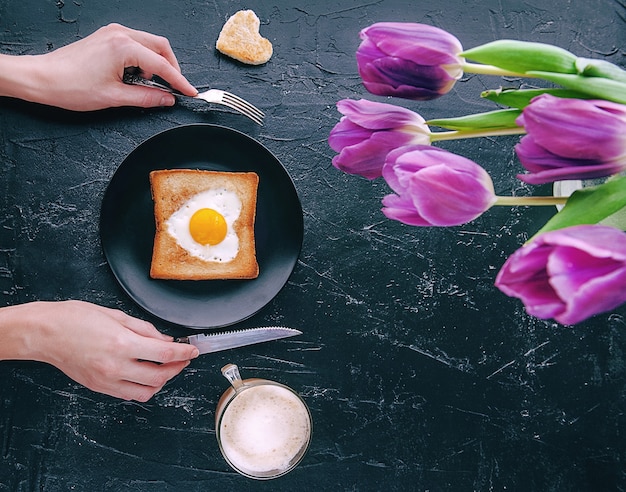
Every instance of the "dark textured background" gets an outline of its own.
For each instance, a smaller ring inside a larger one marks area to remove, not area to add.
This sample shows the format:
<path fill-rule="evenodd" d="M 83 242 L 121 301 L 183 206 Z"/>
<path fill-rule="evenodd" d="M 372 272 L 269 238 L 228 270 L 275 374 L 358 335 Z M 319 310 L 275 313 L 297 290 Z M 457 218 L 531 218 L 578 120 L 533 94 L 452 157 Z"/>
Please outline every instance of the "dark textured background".
<path fill-rule="evenodd" d="M 354 56 L 359 30 L 376 21 L 414 21 L 432 24 L 454 33 L 467 48 L 503 37 L 557 44 L 579 55 L 626 65 L 626 8 L 623 0 L 479 0 L 439 2 L 386 0 L 372 2 L 297 0 L 242 3 L 222 0 L 96 1 L 0 1 L 0 52 L 14 54 L 42 53 L 78 39 L 113 21 L 169 37 L 188 80 L 200 87 L 213 86 L 236 92 L 268 113 L 262 128 L 226 109 L 185 102 L 163 110 L 118 109 L 78 115 L 6 99 L 0 101 L 0 302 L 5 305 L 41 299 L 83 298 L 151 319 L 132 303 L 116 283 L 103 256 L 98 233 L 100 202 L 109 179 L 127 154 L 152 134 L 183 124 L 201 122 L 230 126 L 259 140 L 281 159 L 297 186 L 304 212 L 305 234 L 302 252 L 292 277 L 279 296 L 244 325 L 283 324 L 304 330 L 302 337 L 201 357 L 147 404 L 128 403 L 88 391 L 52 367 L 36 363 L 0 362 L 0 490 L 189 491 L 212 490 L 625 490 L 626 307 L 571 328 L 528 317 L 518 301 L 505 297 L 491 285 L 504 259 L 546 220 L 553 210 L 494 209 L 467 226 L 442 229 L 418 229 L 387 221 L 380 212 L 380 200 L 388 191 L 384 184 L 345 175 L 332 168 L 327 136 L 339 117 L 334 105 L 338 99 L 368 97 L 358 78 Z M 314 439 L 305 460 L 294 472 L 270 483 L 254 482 L 232 473 L 218 452 L 213 423 L 215 404 L 228 385 L 218 369 L 229 361 L 239 365 L 244 377 L 269 377 L 289 385 L 305 396 L 314 417 Z M 213 46 L 224 21 L 240 8 L 253 8 L 262 21 L 261 32 L 274 44 L 274 57 L 263 67 L 244 66 L 217 54 Z M 549 193 L 549 188 L 532 189 L 514 179 L 520 167 L 513 153 L 514 137 L 448 143 L 443 146 L 480 162 L 492 174 L 499 194 Z M 459 115 L 493 108 L 477 97 L 480 90 L 518 82 L 467 75 L 447 97 L 428 103 L 400 102 L 428 118 Z"/>

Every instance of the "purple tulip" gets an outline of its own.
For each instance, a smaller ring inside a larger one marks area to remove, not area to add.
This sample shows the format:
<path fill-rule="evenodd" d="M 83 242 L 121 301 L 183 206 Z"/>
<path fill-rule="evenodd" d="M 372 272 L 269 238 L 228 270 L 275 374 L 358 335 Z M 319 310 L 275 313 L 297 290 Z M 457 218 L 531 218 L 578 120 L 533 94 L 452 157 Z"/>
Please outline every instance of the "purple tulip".
<path fill-rule="evenodd" d="M 344 99 L 337 103 L 338 110 L 344 115 L 336 126 L 331 130 L 328 141 L 331 148 L 340 153 L 331 160 L 335 167 L 345 172 L 373 179 L 381 176 L 386 154 L 393 149 L 412 143 L 430 144 L 430 130 L 421 116 L 407 109 L 394 105 L 363 100 L 354 100 Z"/>
<path fill-rule="evenodd" d="M 496 200 L 492 181 L 487 172 L 477 164 L 470 160 L 435 147 L 420 145 L 413 145 L 397 149 L 388 154 L 383 170 L 383 177 L 396 194 L 387 195 L 383 200 L 383 212 L 388 218 L 416 226 L 450 226 L 459 225 L 473 220 L 492 206 Z"/>
<path fill-rule="evenodd" d="M 603 100 L 588 100 L 561 98 L 546 94 L 534 98 L 515 123 L 525 128 L 527 135 L 523 137 L 515 149 L 522 164 L 530 173 L 517 176 L 522 180 L 531 184 L 542 184 L 560 180 L 587 179 L 609 176 L 626 170 L 626 105 Z"/>
<path fill-rule="evenodd" d="M 433 26 L 414 23 L 383 22 L 374 24 L 360 32 L 361 43 L 356 54 L 359 73 L 367 90 L 372 94 L 399 97 L 414 100 L 430 100 L 443 95 L 450 91 L 454 84 L 463 74 L 462 64 L 463 60 L 459 55 L 462 51 L 462 46 L 458 39 L 449 33 Z"/>
<path fill-rule="evenodd" d="M 529 314 L 543 319 L 552 318 L 565 325 L 573 325 L 601 312 L 610 311 L 626 301 L 626 234 L 618 229 L 599 225 L 579 225 L 542 234 L 508 258 L 498 275 L 495 284 L 503 292 L 509 296 L 521 299 Z"/>

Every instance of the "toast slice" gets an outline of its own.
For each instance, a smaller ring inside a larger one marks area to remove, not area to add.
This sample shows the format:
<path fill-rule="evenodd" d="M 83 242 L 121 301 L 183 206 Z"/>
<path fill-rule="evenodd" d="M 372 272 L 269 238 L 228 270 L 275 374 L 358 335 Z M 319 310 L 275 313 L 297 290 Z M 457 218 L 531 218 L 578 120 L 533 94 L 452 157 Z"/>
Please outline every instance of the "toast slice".
<path fill-rule="evenodd" d="M 257 174 L 252 172 L 227 172 L 180 169 L 178 170 L 157 170 L 150 173 L 151 192 L 154 203 L 154 212 L 156 227 L 150 273 L 150 277 L 157 279 L 192 280 L 234 279 L 252 279 L 258 277 L 259 271 L 256 255 L 254 229 L 256 210 L 257 192 L 259 179 Z M 167 220 L 188 201 L 199 194 L 207 191 L 221 189 L 234 193 L 241 202 L 241 210 L 232 227 L 238 238 L 238 250 L 235 257 L 229 261 L 208 261 L 190 253 L 168 230 Z"/>
<path fill-rule="evenodd" d="M 242 10 L 237 12 L 226 21 L 218 37 L 216 44 L 217 50 L 226 55 L 243 63 L 254 65 L 260 65 L 266 63 L 271 57 L 273 53 L 273 46 L 269 40 L 261 36 L 259 32 L 260 21 L 256 14 L 251 10 Z"/>

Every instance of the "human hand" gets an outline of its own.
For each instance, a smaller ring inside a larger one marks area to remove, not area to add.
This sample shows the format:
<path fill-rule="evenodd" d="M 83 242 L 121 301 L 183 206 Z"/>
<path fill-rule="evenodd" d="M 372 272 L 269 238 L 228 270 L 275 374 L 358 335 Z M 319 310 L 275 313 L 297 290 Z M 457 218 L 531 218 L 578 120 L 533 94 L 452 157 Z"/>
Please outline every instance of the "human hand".
<path fill-rule="evenodd" d="M 21 352 L 4 358 L 32 359 L 52 364 L 77 382 L 94 391 L 127 400 L 147 401 L 169 381 L 187 366 L 191 359 L 198 356 L 197 347 L 173 342 L 172 338 L 158 332 L 152 324 L 130 316 L 120 311 L 81 301 L 63 301 L 59 302 L 35 302 L 7 308 L 10 317 L 0 318 L 0 329 L 5 330 L 4 326 L 16 326 L 27 340 L 28 353 Z M 11 345 L 11 334 L 3 333 Z"/>
<path fill-rule="evenodd" d="M 111 24 L 101 28 L 85 38 L 46 54 L 32 57 L 30 61 L 36 63 L 37 78 L 40 84 L 37 102 L 77 111 L 97 110 L 109 107 L 130 106 L 146 107 L 171 106 L 176 102 L 174 96 L 157 89 L 129 85 L 122 82 L 125 67 L 139 67 L 143 76 L 149 78 L 156 74 L 170 83 L 172 87 L 186 95 L 193 96 L 198 92 L 182 75 L 177 60 L 167 39 L 163 37 L 125 27 L 118 24 Z"/>

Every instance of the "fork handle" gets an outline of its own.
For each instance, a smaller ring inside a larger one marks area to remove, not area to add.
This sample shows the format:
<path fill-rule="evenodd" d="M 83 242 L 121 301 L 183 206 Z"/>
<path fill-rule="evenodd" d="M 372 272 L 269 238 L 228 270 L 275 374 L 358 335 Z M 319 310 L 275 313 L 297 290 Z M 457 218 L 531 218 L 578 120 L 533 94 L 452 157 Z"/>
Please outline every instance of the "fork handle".
<path fill-rule="evenodd" d="M 151 79 L 147 79 L 140 76 L 131 72 L 125 71 L 123 78 L 123 82 L 130 85 L 137 85 L 147 87 L 156 88 L 169 93 L 179 96 L 185 96 L 185 95 L 174 89 L 166 83 L 161 83 Z"/>

